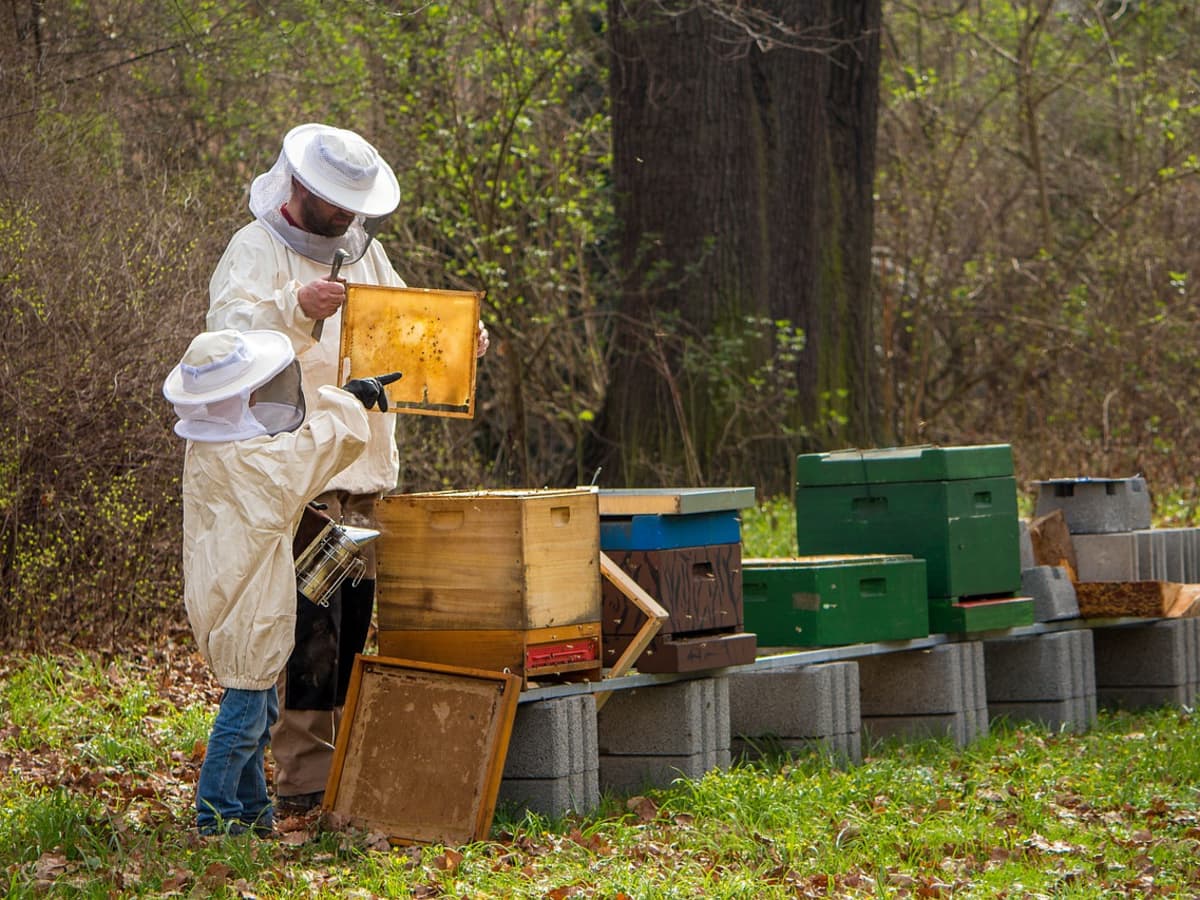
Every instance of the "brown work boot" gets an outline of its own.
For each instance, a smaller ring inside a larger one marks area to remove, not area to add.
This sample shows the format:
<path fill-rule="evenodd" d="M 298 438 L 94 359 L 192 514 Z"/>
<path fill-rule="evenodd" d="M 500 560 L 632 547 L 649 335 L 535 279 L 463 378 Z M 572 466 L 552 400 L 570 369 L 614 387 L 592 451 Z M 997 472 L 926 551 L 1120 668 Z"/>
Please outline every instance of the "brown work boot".
<path fill-rule="evenodd" d="M 275 808 L 277 816 L 281 817 L 303 815 L 321 805 L 324 795 L 323 791 L 287 796 L 277 796 Z"/>

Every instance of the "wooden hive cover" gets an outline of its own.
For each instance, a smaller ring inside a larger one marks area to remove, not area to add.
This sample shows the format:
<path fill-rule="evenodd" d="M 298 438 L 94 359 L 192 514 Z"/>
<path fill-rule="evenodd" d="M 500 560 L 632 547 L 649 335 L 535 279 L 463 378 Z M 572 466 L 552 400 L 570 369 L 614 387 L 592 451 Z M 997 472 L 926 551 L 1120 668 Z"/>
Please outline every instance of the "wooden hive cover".
<path fill-rule="evenodd" d="M 386 388 L 391 411 L 470 419 L 474 413 L 477 333 L 482 292 L 473 292 L 349 284 L 342 314 L 341 348 L 341 384 L 352 378 L 370 377 L 400 371 L 404 376 Z"/>
<path fill-rule="evenodd" d="M 484 839 L 490 830 L 522 680 L 514 675 L 414 661 L 359 655 L 356 660 L 325 796 L 326 806 L 352 823 L 387 835 L 392 842 L 462 844 Z"/>

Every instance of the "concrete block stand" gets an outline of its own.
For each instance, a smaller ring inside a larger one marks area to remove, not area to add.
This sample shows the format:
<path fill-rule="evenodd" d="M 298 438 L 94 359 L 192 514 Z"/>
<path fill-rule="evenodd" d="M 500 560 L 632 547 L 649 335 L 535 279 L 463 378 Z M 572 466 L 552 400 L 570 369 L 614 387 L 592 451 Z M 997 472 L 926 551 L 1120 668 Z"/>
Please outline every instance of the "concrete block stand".
<path fill-rule="evenodd" d="M 1079 618 L 1079 609 L 1075 589 L 1065 568 L 1054 566 L 1036 566 L 1022 570 L 1021 578 L 1021 593 L 1032 598 L 1034 610 L 1034 621 L 1039 622 Z"/>
<path fill-rule="evenodd" d="M 729 674 L 731 753 L 736 758 L 754 759 L 777 752 L 815 751 L 839 765 L 861 762 L 861 728 L 858 663 L 854 661 L 815 664 L 783 670 L 734 673 Z"/>
<path fill-rule="evenodd" d="M 1154 620 L 1144 625 L 1094 629 L 1096 686 L 1099 705 L 1104 707 L 1134 709 L 1165 705 L 1194 706 L 1200 684 L 1200 618 Z"/>
<path fill-rule="evenodd" d="M 621 794 L 635 793 L 648 788 L 668 786 L 679 777 L 698 778 L 711 769 L 728 767 L 730 763 L 730 713 L 728 676 L 723 675 L 613 692 L 597 717 L 600 790 Z"/>
<path fill-rule="evenodd" d="M 1083 732 L 1095 724 L 1097 708 L 1093 639 L 1090 630 L 1080 630 L 984 641 L 984 652 L 987 703 L 990 720 L 1006 717 L 1015 721 L 1035 721 L 1054 731 L 1065 730 Z"/>
<path fill-rule="evenodd" d="M 1062 509 L 1071 534 L 1089 534 L 1133 531 L 1151 528 L 1151 503 L 1146 480 L 1141 476 L 1121 479 L 1098 478 L 1060 479 L 1036 482 L 1039 490 L 1035 515 L 1040 516 L 1058 509 Z"/>
<path fill-rule="evenodd" d="M 595 698 L 589 694 L 578 695 L 521 704 L 518 709 L 510 741 L 498 797 L 498 805 L 509 804 L 554 818 L 574 812 L 587 814 L 599 805 L 599 770 Z"/>
<path fill-rule="evenodd" d="M 863 732 L 867 739 L 949 737 L 960 747 L 988 733 L 988 720 L 983 647 L 981 641 L 966 641 L 940 645 L 927 649 L 859 658 L 860 704 Z"/>

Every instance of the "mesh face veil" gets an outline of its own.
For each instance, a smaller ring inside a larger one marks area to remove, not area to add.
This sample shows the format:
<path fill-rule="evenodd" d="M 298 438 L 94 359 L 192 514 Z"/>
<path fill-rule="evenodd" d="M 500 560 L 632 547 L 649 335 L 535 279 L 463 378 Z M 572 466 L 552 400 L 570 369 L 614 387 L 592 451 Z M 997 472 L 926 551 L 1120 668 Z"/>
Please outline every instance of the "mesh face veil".
<path fill-rule="evenodd" d="M 295 430 L 303 421 L 305 414 L 305 405 L 301 383 L 301 372 L 298 360 L 293 360 L 290 364 L 265 384 L 256 389 L 251 398 L 250 413 L 263 427 L 269 435 Z"/>
<path fill-rule="evenodd" d="M 254 179 L 250 192 L 250 210 L 280 241 L 296 252 L 319 263 L 330 265 L 337 250 L 345 250 L 348 265 L 358 261 L 367 251 L 373 238 L 399 201 L 399 188 L 393 172 L 370 145 L 353 133 L 316 124 L 295 127 L 285 138 L 284 147 L 272 168 Z M 344 234 L 337 236 L 315 234 L 292 225 L 280 211 L 291 195 L 293 177 L 322 200 L 356 215 Z"/>
<path fill-rule="evenodd" d="M 281 333 L 268 330 L 253 330 L 241 333 L 231 329 L 202 333 L 194 338 L 183 358 L 168 376 L 163 386 L 164 397 L 172 403 L 179 418 L 174 429 L 180 437 L 203 442 L 235 441 L 293 429 L 302 422 L 305 410 L 300 381 L 300 368 L 288 338 Z"/>

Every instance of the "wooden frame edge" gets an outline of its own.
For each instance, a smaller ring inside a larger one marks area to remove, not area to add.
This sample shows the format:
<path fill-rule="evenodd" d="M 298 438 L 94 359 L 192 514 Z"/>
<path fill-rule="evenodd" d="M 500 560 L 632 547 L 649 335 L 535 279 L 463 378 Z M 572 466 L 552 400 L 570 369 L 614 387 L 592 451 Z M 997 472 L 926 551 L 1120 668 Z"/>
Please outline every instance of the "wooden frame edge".
<path fill-rule="evenodd" d="M 633 640 L 606 674 L 605 678 L 614 678 L 625 674 L 661 629 L 669 614 L 664 608 L 601 550 L 599 554 L 600 573 L 647 616 L 647 621 L 636 634 Z M 611 695 L 610 691 L 595 693 L 596 709 L 600 709 Z"/>

